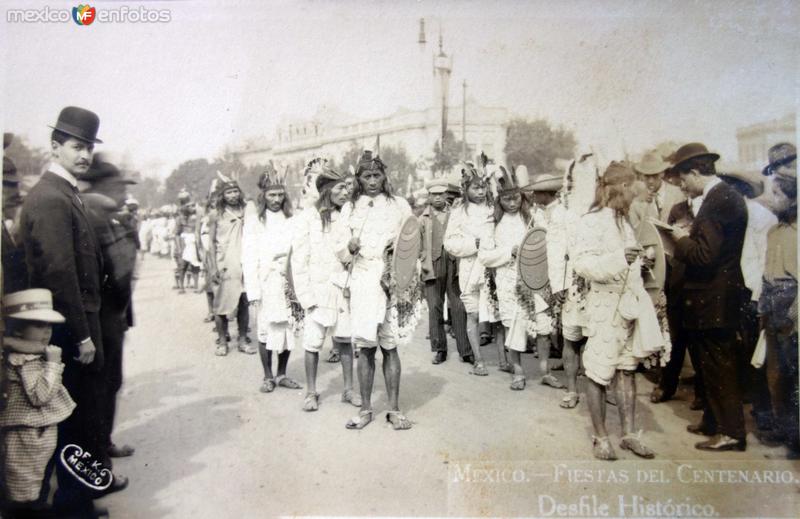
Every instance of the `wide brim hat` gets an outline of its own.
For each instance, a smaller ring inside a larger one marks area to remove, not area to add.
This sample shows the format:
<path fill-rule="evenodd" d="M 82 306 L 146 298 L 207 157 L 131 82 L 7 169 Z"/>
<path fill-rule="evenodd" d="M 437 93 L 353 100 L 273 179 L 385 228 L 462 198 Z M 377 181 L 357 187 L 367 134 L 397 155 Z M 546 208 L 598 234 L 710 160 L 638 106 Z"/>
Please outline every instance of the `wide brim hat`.
<path fill-rule="evenodd" d="M 95 113 L 80 107 L 69 106 L 62 109 L 55 126 L 48 126 L 51 128 L 83 141 L 91 143 L 102 143 L 103 141 L 97 138 L 97 134 L 99 127 L 99 118 Z"/>
<path fill-rule="evenodd" d="M 434 194 L 441 194 L 445 193 L 449 190 L 450 186 L 446 179 L 436 178 L 426 182 L 425 186 L 427 193 Z"/>
<path fill-rule="evenodd" d="M 649 152 L 644 154 L 641 161 L 633 164 L 633 169 L 637 172 L 643 175 L 657 175 L 663 173 L 672 166 L 663 160 L 660 155 L 654 152 Z"/>
<path fill-rule="evenodd" d="M 689 143 L 682 146 L 676 151 L 673 157 L 673 165 L 676 167 L 685 162 L 691 159 L 703 157 L 709 158 L 715 161 L 719 159 L 721 155 L 709 151 L 705 145 L 701 143 L 693 142 L 695 143 Z"/>
<path fill-rule="evenodd" d="M 112 180 L 116 182 L 131 185 L 137 184 L 137 182 L 129 178 L 126 178 L 116 166 L 108 162 L 100 161 L 94 161 L 88 171 L 80 177 L 80 180 L 92 183 L 104 180 Z"/>
<path fill-rule="evenodd" d="M 727 172 L 725 173 L 718 173 L 718 177 L 725 177 L 737 180 L 746 184 L 751 190 L 751 198 L 755 198 L 764 193 L 764 183 L 762 178 L 743 172 Z"/>
<path fill-rule="evenodd" d="M 38 321 L 52 323 L 61 323 L 65 322 L 64 316 L 53 309 L 52 298 L 52 293 L 46 289 L 28 289 L 8 294 L 2 298 L 3 314 L 7 317 L 23 320 Z"/>
<path fill-rule="evenodd" d="M 796 147 L 790 143 L 781 143 L 769 148 L 768 155 L 769 164 L 762 170 L 762 174 L 766 176 L 772 175 L 778 167 L 791 163 L 796 160 L 797 156 L 796 151 Z"/>
<path fill-rule="evenodd" d="M 563 186 L 563 176 L 550 173 L 543 173 L 534 177 L 533 181 L 529 184 L 525 190 L 527 192 L 557 192 L 561 190 Z"/>

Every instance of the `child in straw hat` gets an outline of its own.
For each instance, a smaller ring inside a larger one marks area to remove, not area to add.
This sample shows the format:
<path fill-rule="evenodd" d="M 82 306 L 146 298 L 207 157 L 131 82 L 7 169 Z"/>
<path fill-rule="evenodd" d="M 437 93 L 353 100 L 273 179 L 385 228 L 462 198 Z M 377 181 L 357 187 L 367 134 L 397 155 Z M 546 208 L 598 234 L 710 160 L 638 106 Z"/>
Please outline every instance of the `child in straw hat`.
<path fill-rule="evenodd" d="M 65 365 L 61 362 L 61 348 L 49 344 L 52 333 L 52 323 L 64 323 L 64 317 L 53 309 L 51 291 L 44 289 L 29 289 L 6 295 L 2 301 L 6 327 L 4 342 L 3 370 L 7 380 L 7 406 L 0 416 L 0 427 L 2 431 L 2 446 L 5 453 L 2 466 L 7 506 L 17 510 L 37 507 L 46 496 L 40 496 L 46 467 L 56 448 L 57 424 L 66 419 L 73 411 L 75 404 L 62 384 L 62 373 Z M 44 345 L 44 353 L 18 353 L 18 351 L 33 351 Z"/>

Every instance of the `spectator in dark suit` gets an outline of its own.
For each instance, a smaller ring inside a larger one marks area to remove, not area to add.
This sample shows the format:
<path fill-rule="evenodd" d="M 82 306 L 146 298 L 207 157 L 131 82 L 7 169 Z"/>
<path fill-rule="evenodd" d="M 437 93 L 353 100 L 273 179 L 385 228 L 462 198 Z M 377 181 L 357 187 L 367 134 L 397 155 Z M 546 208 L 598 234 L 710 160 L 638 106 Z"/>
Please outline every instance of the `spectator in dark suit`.
<path fill-rule="evenodd" d="M 682 291 L 684 277 L 685 265 L 673 259 L 667 266 L 665 290 L 667 301 L 667 310 L 672 348 L 669 362 L 661 371 L 658 385 L 654 389 L 650 396 L 651 402 L 658 403 L 670 400 L 676 392 L 687 349 L 688 349 L 694 372 L 694 398 L 690 405 L 691 410 L 699 410 L 705 408 L 703 382 L 698 353 L 696 348 L 688 342 L 683 326 L 682 313 L 684 301 Z M 692 201 L 686 200 L 672 206 L 667 222 L 668 224 L 689 229 L 694 219 L 694 215 L 692 211 Z"/>
<path fill-rule="evenodd" d="M 15 165 L 12 160 L 4 155 L 3 160 L 2 242 L 0 249 L 2 253 L 3 287 L 4 294 L 20 291 L 27 288 L 28 280 L 24 250 L 19 237 L 18 228 L 20 210 L 22 203 L 22 198 L 19 188 L 20 179 Z M 4 136 L 4 149 L 9 146 L 13 138 L 13 134 L 7 133 Z"/>
<path fill-rule="evenodd" d="M 97 457 L 101 452 L 100 438 L 103 354 L 99 317 L 102 262 L 101 252 L 82 201 L 78 198 L 77 179 L 88 171 L 92 158 L 99 123 L 98 115 L 82 108 L 68 107 L 62 110 L 52 133 L 51 144 L 52 161 L 39 181 L 30 191 L 23 205 L 21 219 L 21 234 L 32 288 L 48 288 L 53 293 L 53 309 L 65 316 L 66 322 L 53 328 L 52 344 L 62 348 L 65 366 L 63 382 L 76 404 L 76 409 L 70 417 L 59 425 L 58 448 L 54 457 L 57 461 L 61 450 L 66 444 L 75 444 Z M 62 514 L 91 515 L 94 510 L 92 499 L 96 496 L 58 461 L 55 466 L 60 484 L 53 504 Z"/>
<path fill-rule="evenodd" d="M 101 300 L 100 319 L 104 357 L 103 371 L 105 387 L 102 437 L 104 453 L 111 457 L 123 457 L 132 455 L 134 450 L 131 446 L 116 446 L 111 439 L 116 408 L 116 398 L 122 384 L 123 345 L 125 333 L 131 324 L 131 313 L 132 281 L 137 251 L 133 234 L 120 213 L 126 197 L 126 186 L 136 182 L 124 177 L 117 167 L 96 157 L 92 167 L 81 180 L 90 184 L 80 197 L 89 209 L 88 215 L 103 254 L 103 282 L 101 286 Z M 120 490 L 127 485 L 127 479 L 115 474 L 113 490 Z"/>
<path fill-rule="evenodd" d="M 717 176 L 714 164 L 720 155 L 710 152 L 701 143 L 690 143 L 679 148 L 675 157 L 675 166 L 681 177 L 682 188 L 690 198 L 703 197 L 690 231 L 678 228 L 672 233 L 675 240 L 675 258 L 685 265 L 683 293 L 684 303 L 682 318 L 688 341 L 698 349 L 706 395 L 706 405 L 701 424 L 688 426 L 689 432 L 712 436 L 709 440 L 695 444 L 696 448 L 709 451 L 746 450 L 746 436 L 740 389 L 737 379 L 737 331 L 740 327 L 741 309 L 745 286 L 740 264 L 747 221 L 747 210 L 742 196 Z"/>

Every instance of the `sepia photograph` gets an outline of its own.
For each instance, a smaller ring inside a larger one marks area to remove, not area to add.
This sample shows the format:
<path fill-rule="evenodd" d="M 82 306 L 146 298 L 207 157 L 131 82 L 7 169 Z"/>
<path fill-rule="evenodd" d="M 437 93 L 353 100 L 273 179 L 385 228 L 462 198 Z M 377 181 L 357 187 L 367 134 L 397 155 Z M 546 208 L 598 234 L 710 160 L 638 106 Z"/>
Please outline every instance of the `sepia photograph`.
<path fill-rule="evenodd" d="M 260 518 L 285 517 L 788 518 L 800 516 L 800 425 L 797 282 L 797 143 L 800 4 L 791 0 L 262 0 L 78 0 L 1 0 L 0 25 L 3 149 L 0 339 L 0 518 Z"/>

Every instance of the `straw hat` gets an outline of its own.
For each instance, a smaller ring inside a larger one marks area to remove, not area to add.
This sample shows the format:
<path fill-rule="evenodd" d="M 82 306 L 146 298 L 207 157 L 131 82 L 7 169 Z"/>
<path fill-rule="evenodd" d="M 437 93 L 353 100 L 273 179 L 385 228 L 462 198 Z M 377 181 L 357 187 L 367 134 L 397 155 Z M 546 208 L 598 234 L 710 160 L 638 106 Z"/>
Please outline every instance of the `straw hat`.
<path fill-rule="evenodd" d="M 17 319 L 24 320 L 39 321 L 51 323 L 61 323 L 65 322 L 65 318 L 59 313 L 53 310 L 52 295 L 50 291 L 46 289 L 28 289 L 9 294 L 3 297 L 2 301 L 3 311 L 5 316 Z"/>

